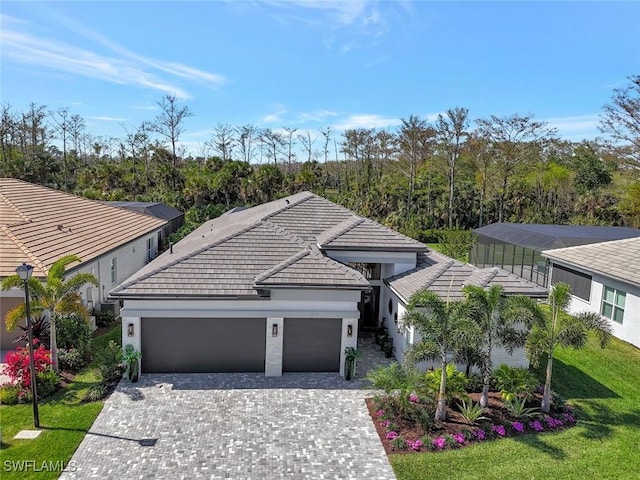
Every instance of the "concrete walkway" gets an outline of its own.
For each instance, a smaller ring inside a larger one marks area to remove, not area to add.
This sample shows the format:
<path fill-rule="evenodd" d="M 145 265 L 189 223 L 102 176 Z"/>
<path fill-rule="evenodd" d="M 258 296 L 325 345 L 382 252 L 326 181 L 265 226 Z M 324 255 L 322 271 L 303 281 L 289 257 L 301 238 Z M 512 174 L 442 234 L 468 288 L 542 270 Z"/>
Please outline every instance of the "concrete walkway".
<path fill-rule="evenodd" d="M 336 374 L 286 374 L 281 377 L 265 377 L 261 374 L 145 374 L 136 385 L 123 380 L 112 395 L 73 457 L 77 471 L 63 473 L 61 479 L 113 478 L 160 479 L 349 479 L 386 480 L 395 478 L 365 405 L 364 398 L 373 394 L 370 390 L 363 390 L 364 367 L 355 382 L 347 382 Z M 368 367 L 380 357 L 371 350 L 362 362 Z"/>

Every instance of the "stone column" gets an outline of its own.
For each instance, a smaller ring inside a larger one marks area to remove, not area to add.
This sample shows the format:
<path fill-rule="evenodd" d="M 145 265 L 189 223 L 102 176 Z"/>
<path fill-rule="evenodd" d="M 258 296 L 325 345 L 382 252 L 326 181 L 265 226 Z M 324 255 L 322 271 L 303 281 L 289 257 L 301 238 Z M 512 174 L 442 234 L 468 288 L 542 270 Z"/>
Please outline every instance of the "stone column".
<path fill-rule="evenodd" d="M 358 318 L 342 318 L 342 325 L 341 346 L 340 355 L 340 375 L 344 377 L 345 349 L 348 347 L 352 347 L 357 349 L 358 327 Z M 349 336 L 349 330 L 351 330 L 351 336 Z"/>
<path fill-rule="evenodd" d="M 266 325 L 266 339 L 265 362 L 265 376 L 282 376 L 283 349 L 284 319 L 282 318 L 275 318 L 267 318 Z"/>

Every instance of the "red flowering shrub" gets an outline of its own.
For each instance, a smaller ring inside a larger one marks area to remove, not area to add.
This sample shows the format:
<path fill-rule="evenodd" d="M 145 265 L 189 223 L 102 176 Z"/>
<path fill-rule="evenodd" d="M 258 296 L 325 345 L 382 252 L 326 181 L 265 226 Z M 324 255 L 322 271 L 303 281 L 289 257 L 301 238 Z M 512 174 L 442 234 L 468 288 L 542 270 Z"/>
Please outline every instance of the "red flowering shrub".
<path fill-rule="evenodd" d="M 3 374 L 8 375 L 12 382 L 17 382 L 20 387 L 25 390 L 31 388 L 29 349 L 26 347 L 18 347 L 15 351 L 9 352 L 6 357 L 6 361 L 7 365 L 3 368 Z M 51 352 L 41 345 L 36 349 L 34 349 L 34 360 L 36 373 L 47 371 L 51 365 Z"/>

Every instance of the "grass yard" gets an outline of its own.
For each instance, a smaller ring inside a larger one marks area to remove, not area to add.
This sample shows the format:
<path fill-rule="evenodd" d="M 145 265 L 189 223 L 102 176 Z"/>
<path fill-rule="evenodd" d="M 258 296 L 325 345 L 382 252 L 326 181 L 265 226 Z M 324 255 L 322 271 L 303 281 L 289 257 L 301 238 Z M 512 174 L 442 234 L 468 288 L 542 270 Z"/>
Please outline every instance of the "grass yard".
<path fill-rule="evenodd" d="M 556 479 L 603 479 L 630 480 L 640 478 L 640 350 L 615 339 L 602 351 L 593 338 L 584 350 L 557 349 L 554 365 L 553 388 L 576 408 L 578 422 L 575 427 L 561 432 L 507 438 L 461 449 L 434 453 L 391 455 L 390 460 L 398 480 L 431 479 L 525 478 L 529 480 Z"/>
<path fill-rule="evenodd" d="M 19 462 L 30 461 L 35 463 L 39 470 L 43 470 L 42 463 L 68 462 L 88 430 L 103 407 L 103 402 L 82 403 L 82 400 L 88 388 L 100 379 L 95 369 L 96 365 L 92 363 L 76 376 L 73 382 L 67 387 L 39 403 L 39 415 L 42 432 L 36 440 L 14 440 L 13 437 L 22 429 L 33 429 L 33 413 L 32 404 L 8 405 L 0 406 L 0 422 L 2 437 L 2 443 L 0 451 L 0 464 L 1 478 L 12 478 L 44 480 L 58 478 L 60 471 L 46 471 L 34 472 L 32 465 L 28 471 L 16 472 L 12 466 Z M 111 339 L 120 343 L 120 325 L 116 325 L 111 331 L 93 340 L 92 348 L 94 352 L 106 346 Z"/>

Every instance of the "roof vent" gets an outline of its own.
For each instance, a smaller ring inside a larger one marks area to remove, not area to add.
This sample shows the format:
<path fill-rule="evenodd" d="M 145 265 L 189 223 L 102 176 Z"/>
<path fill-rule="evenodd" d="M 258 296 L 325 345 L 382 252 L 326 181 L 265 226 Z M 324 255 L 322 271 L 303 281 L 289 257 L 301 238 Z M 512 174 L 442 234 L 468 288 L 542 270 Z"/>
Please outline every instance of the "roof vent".
<path fill-rule="evenodd" d="M 285 202 L 288 206 L 290 203 L 291 202 L 287 199 L 286 198 Z"/>

